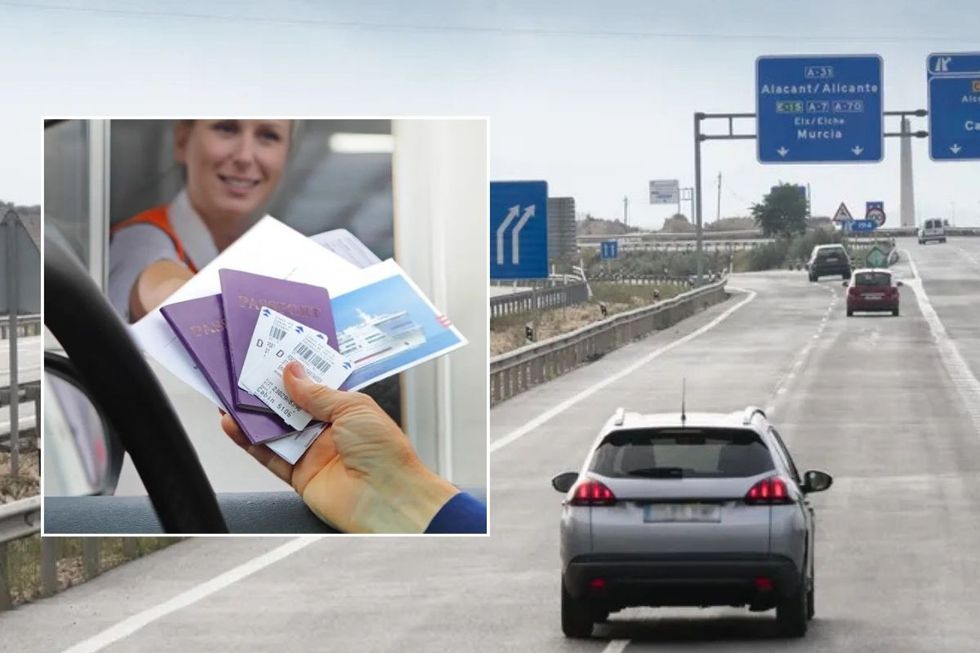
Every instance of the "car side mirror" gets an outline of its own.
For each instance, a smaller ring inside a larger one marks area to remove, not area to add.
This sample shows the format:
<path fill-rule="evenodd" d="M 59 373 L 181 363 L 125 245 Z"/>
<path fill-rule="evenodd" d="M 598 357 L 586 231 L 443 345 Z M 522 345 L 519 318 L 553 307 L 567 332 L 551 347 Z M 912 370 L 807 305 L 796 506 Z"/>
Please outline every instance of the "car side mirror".
<path fill-rule="evenodd" d="M 572 487 L 578 479 L 578 472 L 566 472 L 555 476 L 552 480 L 552 485 L 557 492 L 567 493 Z"/>
<path fill-rule="evenodd" d="M 43 404 L 44 418 L 44 439 L 43 458 L 46 496 L 78 496 L 98 494 L 113 494 L 123 462 L 123 450 L 111 428 L 80 380 L 70 361 L 56 353 L 48 351 L 44 355 L 46 391 Z"/>
<path fill-rule="evenodd" d="M 849 281 L 844 281 L 841 283 L 842 287 L 846 287 L 849 285 Z"/>
<path fill-rule="evenodd" d="M 896 281 L 896 287 L 901 287 L 904 285 L 902 281 L 898 280 L 900 281 Z"/>
<path fill-rule="evenodd" d="M 804 482 L 802 488 L 805 493 L 819 492 L 827 489 L 831 487 L 833 480 L 831 476 L 824 472 L 816 470 L 810 470 L 805 472 L 804 477 Z"/>

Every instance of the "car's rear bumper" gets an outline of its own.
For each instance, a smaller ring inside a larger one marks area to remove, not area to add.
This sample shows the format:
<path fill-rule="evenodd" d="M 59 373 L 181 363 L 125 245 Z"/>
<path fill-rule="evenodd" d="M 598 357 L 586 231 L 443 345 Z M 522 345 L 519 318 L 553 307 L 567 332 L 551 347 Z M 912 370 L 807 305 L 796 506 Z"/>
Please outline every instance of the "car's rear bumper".
<path fill-rule="evenodd" d="M 763 608 L 772 607 L 778 595 L 787 596 L 798 588 L 802 574 L 790 557 L 769 554 L 653 555 L 622 554 L 587 554 L 572 559 L 566 568 L 563 579 L 570 596 L 584 598 L 614 609 L 630 606 L 672 606 L 751 605 Z M 758 590 L 755 581 L 760 578 L 770 579 L 775 588 L 770 591 Z"/>
<path fill-rule="evenodd" d="M 883 299 L 881 300 L 847 300 L 847 306 L 848 310 L 857 311 L 890 311 L 899 308 L 899 301 L 896 299 Z"/>
<path fill-rule="evenodd" d="M 851 269 L 849 265 L 845 263 L 840 264 L 830 265 L 811 266 L 810 272 L 814 276 L 837 275 L 848 275 L 851 273 Z"/>

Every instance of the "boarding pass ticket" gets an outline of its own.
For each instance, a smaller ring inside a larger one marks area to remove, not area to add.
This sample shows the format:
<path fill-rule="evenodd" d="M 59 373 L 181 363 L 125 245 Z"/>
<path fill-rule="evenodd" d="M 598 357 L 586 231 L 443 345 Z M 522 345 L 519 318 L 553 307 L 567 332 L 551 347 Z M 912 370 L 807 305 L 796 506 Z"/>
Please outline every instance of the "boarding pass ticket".
<path fill-rule="evenodd" d="M 254 389 L 245 388 L 265 403 L 288 424 L 297 430 L 302 429 L 312 420 L 312 416 L 298 406 L 288 397 L 282 378 L 284 367 L 291 361 L 301 361 L 308 375 L 314 382 L 337 389 L 351 373 L 353 365 L 329 345 L 327 337 L 323 334 L 269 309 L 270 314 L 265 321 L 269 324 L 261 324 L 264 307 L 260 312 L 260 322 L 255 326 L 257 331 L 267 326 L 266 338 L 282 334 L 281 338 L 272 347 L 268 347 L 265 356 L 255 363 L 257 369 L 254 373 Z M 257 343 L 257 337 L 253 334 L 252 342 Z"/>
<path fill-rule="evenodd" d="M 254 395 L 256 388 L 265 380 L 263 363 L 270 350 L 275 346 L 285 337 L 287 330 L 299 324 L 294 320 L 267 307 L 262 307 L 251 338 L 249 348 L 244 361 L 241 374 L 238 380 L 239 387 Z"/>

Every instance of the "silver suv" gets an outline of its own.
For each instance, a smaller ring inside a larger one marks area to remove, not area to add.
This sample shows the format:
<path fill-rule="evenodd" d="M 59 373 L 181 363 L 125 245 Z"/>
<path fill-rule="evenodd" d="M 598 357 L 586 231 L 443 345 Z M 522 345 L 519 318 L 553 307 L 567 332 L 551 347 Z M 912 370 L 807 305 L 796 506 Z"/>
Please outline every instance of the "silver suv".
<path fill-rule="evenodd" d="M 749 407 L 739 414 L 636 414 L 619 409 L 600 431 L 580 472 L 567 472 L 552 479 L 553 488 L 565 494 L 560 529 L 562 629 L 567 637 L 590 637 L 594 623 L 604 621 L 610 613 L 630 606 L 747 606 L 755 612 L 775 608 L 778 627 L 787 636 L 803 636 L 814 610 L 814 515 L 806 494 L 830 488 L 833 478 L 821 471 L 807 471 L 801 478 L 781 439 L 760 408 Z"/>

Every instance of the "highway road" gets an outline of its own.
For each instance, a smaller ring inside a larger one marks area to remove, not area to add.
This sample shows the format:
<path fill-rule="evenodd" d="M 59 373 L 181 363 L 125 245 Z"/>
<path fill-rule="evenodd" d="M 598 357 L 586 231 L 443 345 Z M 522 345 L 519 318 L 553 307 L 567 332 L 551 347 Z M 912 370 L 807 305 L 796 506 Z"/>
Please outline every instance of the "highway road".
<path fill-rule="evenodd" d="M 740 289 L 730 299 L 666 331 L 627 346 L 597 362 L 499 405 L 491 413 L 491 535 L 487 538 L 198 539 L 186 541 L 54 597 L 0 616 L 5 651 L 160 651 L 221 650 L 498 651 L 878 651 L 882 652 L 975 651 L 980 637 L 980 519 L 980 291 L 980 240 L 951 239 L 947 246 L 900 243 L 909 254 L 895 268 L 904 279 L 901 316 L 845 316 L 840 281 L 806 282 L 805 273 L 782 271 L 732 276 L 729 287 Z M 678 411 L 682 378 L 687 378 L 687 410 L 730 411 L 752 403 L 766 407 L 802 469 L 820 468 L 835 475 L 834 487 L 812 498 L 817 511 L 816 616 L 805 639 L 790 642 L 776 637 L 773 614 L 731 609 L 635 609 L 616 614 L 587 641 L 565 641 L 559 629 L 558 495 L 548 484 L 554 473 L 577 469 L 597 429 L 618 405 L 646 411 Z"/>
<path fill-rule="evenodd" d="M 18 364 L 19 374 L 18 379 L 19 383 L 37 382 L 40 377 L 40 368 L 42 341 L 41 336 L 18 337 Z M 9 340 L 0 340 L 0 387 L 8 387 L 10 380 L 9 376 L 10 366 L 9 351 Z"/>

